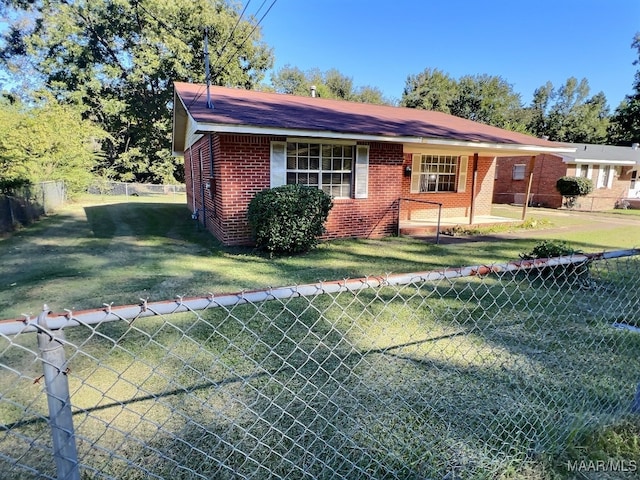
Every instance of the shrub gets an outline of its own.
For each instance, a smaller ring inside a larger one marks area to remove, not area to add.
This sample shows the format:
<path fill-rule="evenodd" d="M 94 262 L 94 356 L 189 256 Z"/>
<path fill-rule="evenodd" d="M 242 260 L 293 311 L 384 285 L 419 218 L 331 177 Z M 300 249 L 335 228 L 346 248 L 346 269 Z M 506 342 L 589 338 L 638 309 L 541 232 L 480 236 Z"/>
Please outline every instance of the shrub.
<path fill-rule="evenodd" d="M 590 194 L 593 190 L 593 183 L 590 179 L 582 177 L 575 177 L 563 176 L 556 181 L 556 188 L 565 199 L 565 206 L 568 208 L 572 208 L 575 206 L 576 198 L 580 196 L 584 196 Z"/>
<path fill-rule="evenodd" d="M 539 275 L 543 278 L 553 277 L 560 280 L 569 285 L 577 285 L 581 287 L 588 284 L 589 270 L 590 260 L 584 262 L 541 267 L 531 271 L 531 273 L 537 276 Z M 567 242 L 559 240 L 545 240 L 540 242 L 528 253 L 521 253 L 520 257 L 524 260 L 544 259 L 575 255 L 584 253 L 580 250 L 577 250 L 570 246 Z"/>
<path fill-rule="evenodd" d="M 526 260 L 566 256 L 583 253 L 582 252 L 571 247 L 567 242 L 558 240 L 545 240 L 540 242 L 529 252 L 520 254 L 521 258 Z"/>
<path fill-rule="evenodd" d="M 324 225 L 332 205 L 331 197 L 318 188 L 299 185 L 287 185 L 261 191 L 250 201 L 248 212 L 249 221 L 257 248 L 273 253 L 300 253 L 305 252 L 317 245 L 319 238 L 325 231 Z"/>

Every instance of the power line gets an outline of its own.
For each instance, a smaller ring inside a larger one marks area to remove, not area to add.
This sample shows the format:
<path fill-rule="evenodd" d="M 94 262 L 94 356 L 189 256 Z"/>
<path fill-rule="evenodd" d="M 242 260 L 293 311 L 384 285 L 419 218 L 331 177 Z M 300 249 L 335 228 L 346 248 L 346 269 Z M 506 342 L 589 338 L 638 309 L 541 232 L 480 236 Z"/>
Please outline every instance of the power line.
<path fill-rule="evenodd" d="M 266 11 L 253 27 L 253 28 L 240 44 L 236 48 L 234 52 L 229 56 L 229 60 L 221 67 L 217 69 L 214 73 L 209 75 L 209 78 L 206 78 L 205 81 L 209 80 L 213 77 L 215 77 L 224 70 L 235 57 L 235 55 L 244 45 L 253 34 L 277 2 L 277 0 L 273 0 L 271 4 Z M 204 87 L 200 87 L 192 100 L 189 104 L 187 108 L 191 108 L 196 101 L 201 97 L 205 89 Z M 256 12 L 256 15 L 262 8 L 267 1 L 268 0 L 264 0 L 263 2 Z M 217 60 L 221 59 L 224 52 L 221 53 Z M 228 40 L 225 44 L 225 47 L 228 43 Z M 238 21 L 239 24 L 241 16 Z M 215 66 L 211 68 L 215 68 Z"/>

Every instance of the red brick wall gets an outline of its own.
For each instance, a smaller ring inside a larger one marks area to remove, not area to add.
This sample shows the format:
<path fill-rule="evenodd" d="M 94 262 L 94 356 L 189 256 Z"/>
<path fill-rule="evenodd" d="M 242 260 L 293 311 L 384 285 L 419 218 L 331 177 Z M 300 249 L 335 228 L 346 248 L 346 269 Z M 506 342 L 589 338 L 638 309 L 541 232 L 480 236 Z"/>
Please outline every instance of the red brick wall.
<path fill-rule="evenodd" d="M 493 198 L 493 203 L 522 203 L 526 194 L 529 176 L 530 156 L 516 156 L 514 157 L 501 157 L 497 159 L 497 172 L 495 176 Z M 562 198 L 555 186 L 558 179 L 563 176 L 567 175 L 567 166 L 560 157 L 546 154 L 536 156 L 535 165 L 534 165 L 531 202 L 550 208 L 559 208 L 562 204 Z M 525 164 L 525 174 L 523 180 L 513 180 L 513 167 L 518 164 Z"/>
<path fill-rule="evenodd" d="M 387 236 L 397 233 L 398 206 L 402 186 L 400 180 L 402 176 L 403 148 L 401 144 L 373 143 L 369 144 L 369 182 L 367 199 L 334 199 L 334 204 L 327 221 L 327 232 L 324 238 L 335 238 L 356 237 L 373 238 Z"/>
<path fill-rule="evenodd" d="M 563 200 L 556 188 L 556 181 L 563 176 L 576 176 L 576 166 L 564 163 L 561 158 L 553 155 L 538 155 L 536 158 L 533 177 L 531 203 L 550 208 L 561 208 Z M 498 159 L 496 179 L 494 185 L 493 203 L 520 203 L 515 200 L 523 201 L 527 186 L 529 171 L 529 157 L 503 157 Z M 611 188 L 597 188 L 599 166 L 593 165 L 591 179 L 594 185 L 594 193 L 577 199 L 576 209 L 585 210 L 606 210 L 614 208 L 616 202 L 626 196 L 630 184 L 631 172 L 630 167 L 613 167 L 614 176 Z M 512 180 L 512 171 L 515 164 L 525 164 L 525 178 L 521 180 Z"/>
<path fill-rule="evenodd" d="M 188 205 L 191 211 L 198 211 L 200 222 L 217 238 L 226 245 L 248 245 L 252 243 L 247 217 L 248 204 L 256 193 L 270 187 L 270 146 L 272 141 L 285 141 L 283 137 L 240 135 L 216 135 L 203 137 L 185 152 L 185 168 Z M 369 145 L 369 193 L 366 199 L 336 199 L 327 221 L 325 239 L 353 237 L 364 238 L 373 238 L 397 234 L 398 216 L 406 218 L 409 210 L 428 209 L 435 213 L 435 207 L 404 202 L 402 206 L 403 212 L 399 213 L 398 198 L 411 198 L 443 203 L 443 218 L 450 216 L 469 216 L 473 176 L 473 156 L 469 157 L 466 189 L 464 193 L 449 192 L 410 194 L 410 176 L 404 175 L 405 167 L 411 165 L 411 154 L 403 154 L 403 146 L 398 144 L 371 142 L 360 142 Z M 479 157 L 477 165 L 475 215 L 490 215 L 495 163 L 493 157 Z M 204 187 L 208 181 L 211 187 Z"/>
<path fill-rule="evenodd" d="M 402 186 L 403 198 L 442 203 L 442 217 L 469 217 L 471 213 L 471 203 L 473 179 L 473 155 L 469 155 L 468 159 L 466 188 L 464 193 L 452 192 L 437 192 L 411 193 L 411 176 L 403 175 Z M 476 195 L 475 200 L 474 215 L 490 215 L 491 211 L 495 162 L 493 157 L 478 157 L 475 189 Z M 403 221 L 420 215 L 431 217 L 437 215 L 437 206 L 430 205 L 426 206 L 416 202 L 403 202 L 402 210 L 400 214 Z M 404 153 L 404 169 L 412 166 L 412 153 Z"/>
<path fill-rule="evenodd" d="M 200 221 L 225 245 L 248 245 L 252 243 L 247 217 L 248 204 L 256 193 L 270 187 L 270 145 L 272 141 L 285 141 L 280 137 L 241 135 L 213 135 L 211 141 L 213 148 L 213 177 L 210 176 L 210 164 L 209 137 L 205 136 L 185 152 L 185 168 L 188 206 L 193 211 L 200 210 Z M 395 234 L 397 226 L 397 201 L 401 194 L 402 160 L 402 145 L 371 142 L 369 154 L 369 194 L 367 199 L 336 199 L 327 221 L 327 238 L 362 237 L 378 237 Z M 202 191 L 201 183 L 211 181 L 211 189 Z M 199 154 L 203 152 L 202 172 L 200 176 Z M 193 161 L 193 173 L 191 167 Z"/>

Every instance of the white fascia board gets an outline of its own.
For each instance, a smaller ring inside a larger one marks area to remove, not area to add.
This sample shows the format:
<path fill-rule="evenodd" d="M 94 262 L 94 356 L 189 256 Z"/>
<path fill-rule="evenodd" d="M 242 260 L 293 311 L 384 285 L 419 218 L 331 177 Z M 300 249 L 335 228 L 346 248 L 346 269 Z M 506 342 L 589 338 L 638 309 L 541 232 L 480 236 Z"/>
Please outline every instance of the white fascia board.
<path fill-rule="evenodd" d="M 325 138 L 352 140 L 373 141 L 399 143 L 422 143 L 422 137 L 408 137 L 364 134 L 335 132 L 324 130 L 319 131 L 313 130 L 302 130 L 283 128 L 261 127 L 246 125 L 212 124 L 199 124 L 196 133 L 217 133 L 250 134 L 292 137 Z"/>
<path fill-rule="evenodd" d="M 605 165 L 630 166 L 637 165 L 636 161 L 630 160 L 616 160 L 594 159 L 584 159 L 572 157 L 567 157 L 563 156 L 563 163 L 572 163 L 581 164 L 596 165 L 600 164 Z"/>
<path fill-rule="evenodd" d="M 423 144 L 455 147 L 460 149 L 484 151 L 489 150 L 499 152 L 504 151 L 505 154 L 524 153 L 568 153 L 575 152 L 577 148 L 571 147 L 545 147 L 534 145 L 517 144 L 464 141 L 441 139 L 425 138 Z"/>

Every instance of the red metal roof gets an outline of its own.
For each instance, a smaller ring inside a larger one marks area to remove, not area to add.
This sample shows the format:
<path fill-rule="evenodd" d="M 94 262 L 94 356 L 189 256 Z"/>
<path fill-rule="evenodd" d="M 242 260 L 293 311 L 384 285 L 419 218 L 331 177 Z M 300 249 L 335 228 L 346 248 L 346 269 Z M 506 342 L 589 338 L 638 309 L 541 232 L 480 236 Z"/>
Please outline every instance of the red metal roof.
<path fill-rule="evenodd" d="M 213 110 L 206 107 L 206 85 L 175 82 L 175 90 L 188 112 L 198 124 L 247 126 L 263 128 L 326 132 L 345 134 L 393 137 L 409 137 L 467 142 L 486 142 L 494 144 L 523 145 L 554 149 L 563 148 L 560 144 L 520 133 L 510 131 L 439 112 L 408 108 L 376 105 L 346 101 L 263 92 L 214 86 L 210 87 L 210 98 L 214 105 Z"/>

